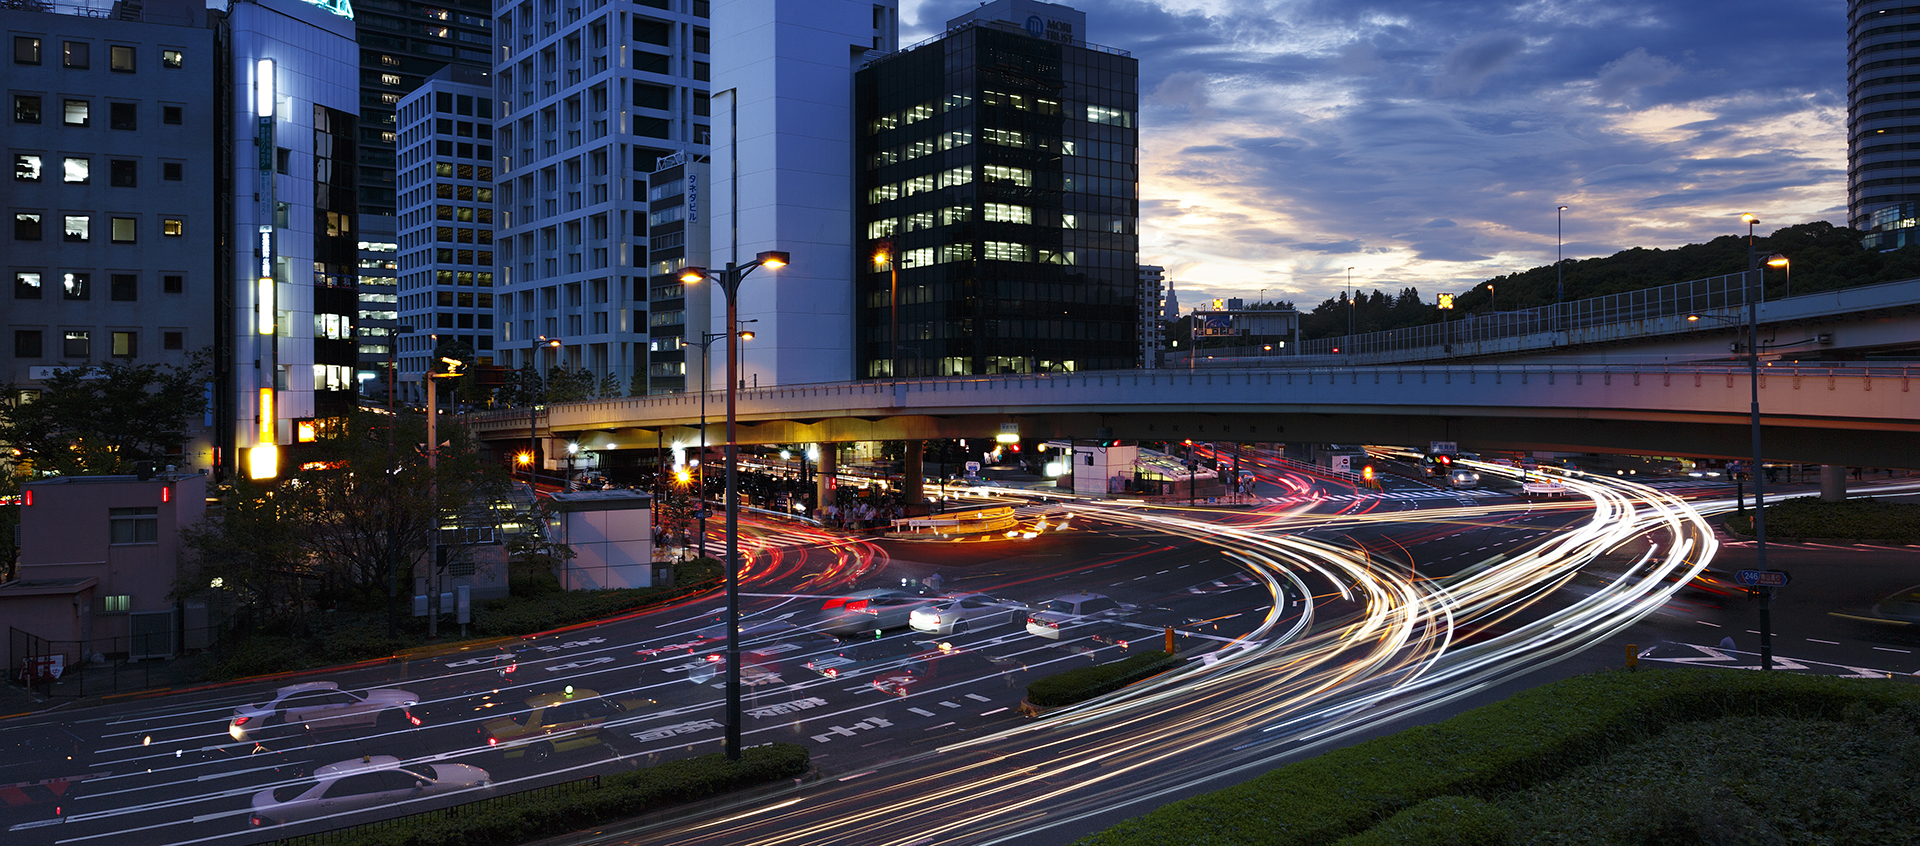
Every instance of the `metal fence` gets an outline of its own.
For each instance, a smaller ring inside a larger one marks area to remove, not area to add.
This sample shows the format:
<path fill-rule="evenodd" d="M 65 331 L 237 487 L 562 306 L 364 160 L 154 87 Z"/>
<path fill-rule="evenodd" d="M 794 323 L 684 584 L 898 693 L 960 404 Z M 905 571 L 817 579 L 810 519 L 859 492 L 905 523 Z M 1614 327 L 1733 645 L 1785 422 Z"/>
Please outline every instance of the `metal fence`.
<path fill-rule="evenodd" d="M 173 611 L 141 615 L 146 620 L 133 626 L 133 634 L 80 640 L 52 640 L 9 625 L 7 679 L 48 697 L 78 698 L 172 686 L 199 679 L 201 668 L 180 656 L 187 650 L 197 651 L 215 642 L 221 630 L 212 624 L 180 630 Z"/>
<path fill-rule="evenodd" d="M 1689 314 L 1747 305 L 1750 274 L 1738 273 L 1523 310 L 1472 314 L 1440 323 L 1395 330 L 1302 341 L 1299 352 L 1304 355 L 1368 355 L 1437 348 L 1451 345 L 1549 334 L 1663 318 L 1683 317 Z"/>
<path fill-rule="evenodd" d="M 551 796 L 570 795 L 597 789 L 601 786 L 601 777 L 597 775 L 479 799 L 450 806 L 332 830 L 294 836 L 268 842 L 270 846 L 327 846 L 365 842 L 371 836 L 387 829 L 410 827 L 423 821 L 452 820 L 465 813 L 478 813 L 497 806 Z"/>

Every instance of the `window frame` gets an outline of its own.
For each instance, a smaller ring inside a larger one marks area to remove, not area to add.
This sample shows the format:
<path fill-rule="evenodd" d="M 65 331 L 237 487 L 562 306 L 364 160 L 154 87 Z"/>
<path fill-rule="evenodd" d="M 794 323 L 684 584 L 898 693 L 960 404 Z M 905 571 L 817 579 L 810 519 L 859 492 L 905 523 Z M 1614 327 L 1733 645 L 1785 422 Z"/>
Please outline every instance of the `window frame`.
<path fill-rule="evenodd" d="M 88 69 L 90 65 L 90 41 L 81 41 L 63 40 L 62 66 L 69 69 Z M 76 46 L 79 54 L 77 64 L 74 56 Z"/>
<path fill-rule="evenodd" d="M 138 244 L 138 218 L 132 217 L 110 217 L 110 224 L 109 229 L 110 243 L 121 244 Z M 123 222 L 127 230 L 127 238 L 120 237 Z"/>
<path fill-rule="evenodd" d="M 77 128 L 88 128 L 91 124 L 90 119 L 91 115 L 90 100 L 83 98 L 68 98 L 62 97 L 63 112 L 62 117 L 62 125 Z M 72 111 L 77 104 L 81 110 L 78 122 L 73 119 Z"/>
<path fill-rule="evenodd" d="M 109 45 L 110 59 L 109 67 L 112 72 L 121 73 L 137 73 L 137 51 L 133 45 Z"/>
<path fill-rule="evenodd" d="M 14 43 L 13 63 L 23 65 L 39 65 L 43 64 L 42 49 L 42 39 L 36 36 L 15 35 Z"/>

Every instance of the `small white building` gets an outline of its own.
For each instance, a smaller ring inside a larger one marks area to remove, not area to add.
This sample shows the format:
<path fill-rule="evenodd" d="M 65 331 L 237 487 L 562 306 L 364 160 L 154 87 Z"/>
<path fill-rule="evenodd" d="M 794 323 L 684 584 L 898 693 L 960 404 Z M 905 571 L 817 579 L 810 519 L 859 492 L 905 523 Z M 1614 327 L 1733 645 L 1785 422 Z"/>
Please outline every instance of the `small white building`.
<path fill-rule="evenodd" d="M 571 548 L 575 555 L 555 574 L 564 590 L 650 587 L 655 585 L 655 567 L 652 561 L 653 546 L 651 496 L 626 490 L 557 493 L 553 497 L 553 517 L 548 529 L 548 537 Z"/>

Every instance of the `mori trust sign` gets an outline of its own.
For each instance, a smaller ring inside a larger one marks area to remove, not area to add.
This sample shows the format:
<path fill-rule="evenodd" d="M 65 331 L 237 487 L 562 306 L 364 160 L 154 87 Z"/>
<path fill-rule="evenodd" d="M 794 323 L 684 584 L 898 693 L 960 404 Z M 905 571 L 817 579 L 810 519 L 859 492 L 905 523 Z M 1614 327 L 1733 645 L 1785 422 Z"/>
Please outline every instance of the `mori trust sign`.
<path fill-rule="evenodd" d="M 308 3 L 319 7 L 331 13 L 352 20 L 354 15 L 350 0 L 302 0 Z"/>

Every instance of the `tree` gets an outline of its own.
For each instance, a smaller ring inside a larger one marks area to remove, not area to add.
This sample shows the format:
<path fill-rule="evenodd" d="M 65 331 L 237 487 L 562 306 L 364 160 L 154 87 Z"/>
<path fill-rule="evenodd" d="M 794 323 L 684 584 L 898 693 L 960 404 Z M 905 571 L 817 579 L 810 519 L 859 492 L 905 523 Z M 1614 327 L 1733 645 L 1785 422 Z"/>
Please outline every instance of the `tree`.
<path fill-rule="evenodd" d="M 603 399 L 620 398 L 623 394 L 621 388 L 621 380 L 617 374 L 610 370 L 600 378 L 596 391 L 597 397 Z"/>
<path fill-rule="evenodd" d="M 194 354 L 185 366 L 108 362 L 98 365 L 57 369 L 43 381 L 37 396 L 8 383 L 3 389 L 8 400 L 0 405 L 0 441 L 19 451 L 19 459 L 31 463 L 36 473 L 62 475 L 107 475 L 132 473 L 139 462 L 161 463 L 187 443 L 192 432 L 189 424 L 205 412 L 206 355 Z"/>
<path fill-rule="evenodd" d="M 593 398 L 596 380 L 592 373 L 584 367 L 569 371 L 563 368 L 556 368 L 548 374 L 546 401 L 553 403 L 577 401 Z"/>
<path fill-rule="evenodd" d="M 200 523 L 181 529 L 182 544 L 190 555 L 173 592 L 176 598 L 199 596 L 238 612 L 242 619 L 255 625 L 274 626 L 298 620 L 306 610 L 304 583 L 312 577 L 312 559 L 300 540 L 306 533 L 305 512 L 288 502 L 290 489 L 284 480 L 261 484 L 242 478 L 223 491 L 219 502 Z"/>

